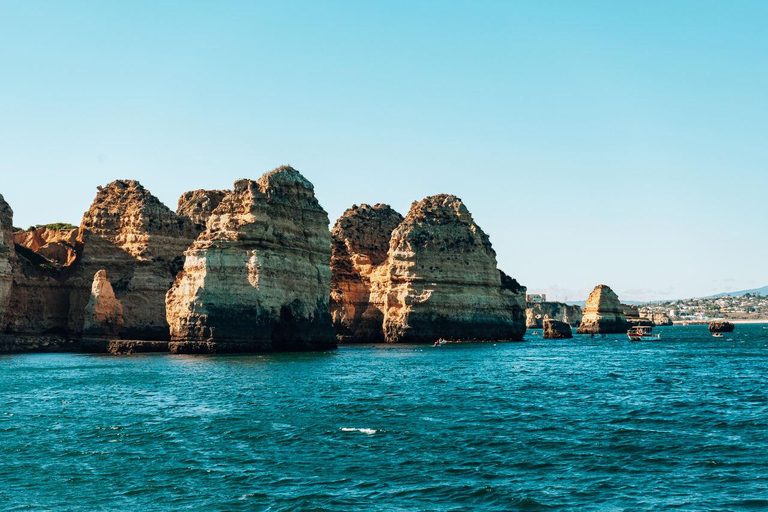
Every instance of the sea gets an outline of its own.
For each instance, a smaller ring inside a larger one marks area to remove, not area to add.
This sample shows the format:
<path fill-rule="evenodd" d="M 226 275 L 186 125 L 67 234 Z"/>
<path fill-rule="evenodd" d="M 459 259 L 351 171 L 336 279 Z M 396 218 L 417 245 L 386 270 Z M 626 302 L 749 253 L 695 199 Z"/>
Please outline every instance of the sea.
<path fill-rule="evenodd" d="M 347 345 L 330 352 L 225 356 L 30 354 L 0 356 L 0 510 L 307 510 L 444 511 L 503 510 L 768 510 L 768 325 L 737 325 L 735 333 L 712 339 L 705 326 L 655 328 L 662 340 L 630 343 L 624 335 L 551 341 L 529 334 L 524 342 L 450 345 Z"/>

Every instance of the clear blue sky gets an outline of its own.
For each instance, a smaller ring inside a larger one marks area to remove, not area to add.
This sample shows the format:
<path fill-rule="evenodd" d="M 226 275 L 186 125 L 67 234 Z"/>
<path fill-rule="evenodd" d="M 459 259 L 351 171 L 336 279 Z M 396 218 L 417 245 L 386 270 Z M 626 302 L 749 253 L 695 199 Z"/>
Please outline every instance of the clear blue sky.
<path fill-rule="evenodd" d="M 405 215 L 412 201 L 437 192 L 460 195 L 493 242 L 501 268 L 530 288 L 563 299 L 582 300 L 596 283 L 608 283 L 626 300 L 695 296 L 768 284 L 766 221 L 768 217 L 768 1 L 423 1 L 350 2 L 234 1 L 0 1 L 0 191 L 15 209 L 17 225 L 63 221 L 77 224 L 95 195 L 95 187 L 117 178 L 136 178 L 173 209 L 180 193 L 193 188 L 227 188 L 239 177 L 255 178 L 281 164 L 292 164 L 315 184 L 318 197 L 333 221 L 352 203 L 387 202 Z"/>

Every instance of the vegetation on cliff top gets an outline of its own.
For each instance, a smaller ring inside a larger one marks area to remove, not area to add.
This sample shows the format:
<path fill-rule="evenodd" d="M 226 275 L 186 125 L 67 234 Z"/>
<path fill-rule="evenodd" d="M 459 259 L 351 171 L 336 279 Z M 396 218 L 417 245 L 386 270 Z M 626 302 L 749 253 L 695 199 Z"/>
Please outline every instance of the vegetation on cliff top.
<path fill-rule="evenodd" d="M 29 226 L 26 230 L 18 227 L 14 227 L 14 232 L 30 232 L 40 228 L 45 228 L 53 230 L 63 230 L 78 229 L 78 226 L 73 225 L 68 223 L 52 223 L 48 224 L 41 224 Z"/>

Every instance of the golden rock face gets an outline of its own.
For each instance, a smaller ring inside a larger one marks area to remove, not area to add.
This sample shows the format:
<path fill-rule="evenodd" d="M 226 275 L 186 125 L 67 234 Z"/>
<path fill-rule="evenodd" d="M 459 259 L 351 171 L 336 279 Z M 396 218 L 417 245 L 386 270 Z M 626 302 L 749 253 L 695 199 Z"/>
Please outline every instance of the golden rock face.
<path fill-rule="evenodd" d="M 203 231 L 188 250 L 183 270 L 166 297 L 166 313 L 172 340 L 170 347 L 172 352 L 215 352 L 320 349 L 336 347 L 329 311 L 331 239 L 328 229 L 328 216 L 315 198 L 313 185 L 294 169 L 282 166 L 256 180 L 239 180 L 212 213 Z"/>
<path fill-rule="evenodd" d="M 165 316 L 165 296 L 183 263 L 184 253 L 196 237 L 198 230 L 190 219 L 178 215 L 161 202 L 136 180 L 118 180 L 99 188 L 96 198 L 84 216 L 80 228 L 78 241 L 82 252 L 77 270 L 67 284 L 73 289 L 70 296 L 68 328 L 73 334 L 82 332 L 85 324 L 86 307 L 90 299 L 94 275 L 103 269 L 108 276 L 116 298 L 122 304 L 123 314 L 122 337 L 143 340 L 168 340 L 169 329 Z"/>
<path fill-rule="evenodd" d="M 334 229 L 334 318 L 337 331 L 342 337 L 361 335 L 389 342 L 429 342 L 440 338 L 468 340 L 520 340 L 525 332 L 525 289 L 497 270 L 496 257 L 486 234 L 474 222 L 470 213 L 458 197 L 439 194 L 414 203 L 408 215 L 393 229 L 395 217 L 388 214 L 386 205 L 353 207 L 344 214 Z M 346 224 L 359 217 L 356 230 Z M 382 228 L 374 235 L 369 234 L 372 226 Z M 373 213 L 382 218 L 372 221 L 368 219 Z"/>
<path fill-rule="evenodd" d="M 609 286 L 602 284 L 596 287 L 591 293 L 584 308 L 582 321 L 577 332 L 580 334 L 614 334 L 627 332 L 627 320 L 624 311 L 625 311 L 617 295 Z"/>

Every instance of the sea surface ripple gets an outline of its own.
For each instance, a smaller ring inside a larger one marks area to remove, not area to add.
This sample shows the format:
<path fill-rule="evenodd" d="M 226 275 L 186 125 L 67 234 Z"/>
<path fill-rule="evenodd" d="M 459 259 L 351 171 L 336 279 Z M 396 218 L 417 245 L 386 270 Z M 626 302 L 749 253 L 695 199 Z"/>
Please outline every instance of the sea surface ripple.
<path fill-rule="evenodd" d="M 659 328 L 661 342 L 631 343 L 623 336 L 552 341 L 529 335 L 525 343 L 442 346 L 348 346 L 326 353 L 238 356 L 107 356 L 72 354 L 0 355 L 0 509 L 11 510 L 545 510 L 750 510 L 768 508 L 768 330 L 762 325 L 741 326 L 721 340 L 709 337 L 705 326 Z"/>

